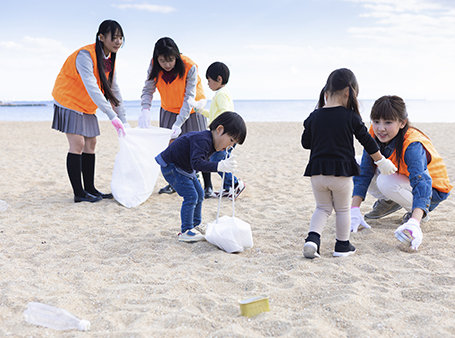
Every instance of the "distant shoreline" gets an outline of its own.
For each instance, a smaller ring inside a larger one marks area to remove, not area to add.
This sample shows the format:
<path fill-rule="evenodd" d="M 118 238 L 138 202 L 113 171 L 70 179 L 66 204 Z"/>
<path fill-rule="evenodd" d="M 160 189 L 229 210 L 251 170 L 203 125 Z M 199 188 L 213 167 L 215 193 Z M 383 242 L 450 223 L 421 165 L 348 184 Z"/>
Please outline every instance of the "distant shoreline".
<path fill-rule="evenodd" d="M 18 106 L 22 107 L 27 106 L 46 106 L 46 104 L 38 103 L 6 103 L 0 102 L 0 107 L 4 106 L 5 107 L 13 107 Z"/>

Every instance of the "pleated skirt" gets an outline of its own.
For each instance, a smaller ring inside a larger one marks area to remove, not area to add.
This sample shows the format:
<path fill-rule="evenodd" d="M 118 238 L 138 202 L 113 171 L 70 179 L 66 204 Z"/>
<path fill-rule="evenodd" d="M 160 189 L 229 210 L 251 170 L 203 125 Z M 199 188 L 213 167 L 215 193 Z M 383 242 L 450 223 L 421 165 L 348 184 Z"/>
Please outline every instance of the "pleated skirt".
<path fill-rule="evenodd" d="M 54 115 L 52 124 L 52 128 L 64 133 L 75 134 L 81 135 L 85 137 L 95 137 L 100 135 L 99 125 L 97 118 L 95 114 L 87 114 L 78 112 L 58 106 L 54 104 Z"/>
<path fill-rule="evenodd" d="M 198 113 L 192 113 L 186 121 L 181 128 L 182 130 L 181 135 L 193 131 L 202 131 L 207 129 L 207 119 L 202 115 Z M 173 113 L 162 108 L 160 110 L 160 127 L 165 128 L 171 129 L 177 118 L 178 114 Z"/>

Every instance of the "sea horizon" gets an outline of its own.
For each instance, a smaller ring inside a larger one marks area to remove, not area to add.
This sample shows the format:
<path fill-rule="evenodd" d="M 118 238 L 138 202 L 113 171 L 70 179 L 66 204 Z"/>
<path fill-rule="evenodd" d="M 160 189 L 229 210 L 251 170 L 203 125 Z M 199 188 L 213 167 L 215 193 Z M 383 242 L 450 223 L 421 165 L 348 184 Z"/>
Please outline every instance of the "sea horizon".
<path fill-rule="evenodd" d="M 242 115 L 247 122 L 303 122 L 306 118 L 315 108 L 317 104 L 317 100 L 303 99 L 296 99 L 284 100 L 274 99 L 258 100 L 252 99 L 250 100 L 234 100 L 235 111 Z M 442 100 L 410 99 L 405 100 L 410 121 L 414 123 L 455 123 L 455 100 Z M 4 104 L 13 104 L 11 105 L 0 105 L 0 121 L 52 121 L 53 115 L 53 101 L 0 101 Z M 127 120 L 137 120 L 141 112 L 140 100 L 125 100 L 124 104 L 127 114 Z M 365 122 L 369 122 L 369 116 L 371 108 L 375 100 L 371 100 L 359 99 L 361 116 Z M 152 120 L 158 120 L 160 104 L 159 99 L 152 101 Z M 107 116 L 100 111 L 97 111 L 97 116 L 100 121 L 108 120 Z M 206 103 L 206 108 L 210 108 L 210 100 Z"/>

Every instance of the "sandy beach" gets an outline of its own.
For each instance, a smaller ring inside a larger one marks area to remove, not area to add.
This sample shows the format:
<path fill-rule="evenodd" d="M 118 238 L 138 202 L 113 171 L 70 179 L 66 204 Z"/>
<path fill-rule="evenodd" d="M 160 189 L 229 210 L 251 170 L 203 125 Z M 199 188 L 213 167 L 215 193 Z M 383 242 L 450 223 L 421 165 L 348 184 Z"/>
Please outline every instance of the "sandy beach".
<path fill-rule="evenodd" d="M 302 176 L 310 153 L 300 146 L 302 123 L 248 123 L 248 134 L 245 144 L 234 149 L 240 166 L 237 175 L 246 183 L 246 189 L 236 202 L 236 216 L 250 224 L 253 231 L 254 247 L 240 254 L 228 254 L 207 242 L 178 243 L 181 198 L 177 194 L 160 196 L 157 191 L 166 184 L 161 174 L 150 198 L 139 207 L 128 209 L 111 199 L 95 203 L 74 203 L 65 164 L 68 147 L 65 135 L 50 128 L 51 122 L 0 122 L 0 198 L 11 206 L 0 214 L 0 336 L 7 337 L 444 337 L 455 336 L 455 257 L 454 199 L 452 195 L 430 214 L 430 221 L 422 224 L 424 241 L 416 253 L 405 248 L 392 234 L 400 224 L 403 210 L 379 220 L 368 221 L 372 227 L 351 235 L 351 241 L 357 249 L 356 254 L 345 258 L 332 258 L 335 241 L 334 215 L 330 217 L 321 239 L 321 259 L 307 260 L 301 253 L 315 204 L 309 179 Z M 91 322 L 91 330 L 87 332 L 54 330 L 29 324 L 24 319 L 23 312 L 29 302 L 40 302 L 62 308 Z M 109 122 L 100 122 L 101 134 L 97 143 L 96 184 L 99 191 L 108 192 L 118 145 L 117 134 Z M 455 180 L 455 150 L 452 133 L 454 124 L 415 124 L 429 136 L 444 160 L 453 184 Z M 239 300 L 258 295 L 268 295 L 271 311 L 249 318 L 240 315 Z M 203 203 L 203 223 L 215 220 L 218 201 L 210 198 Z M 363 214 L 370 210 L 375 199 L 369 197 L 360 207 Z M 224 199 L 221 214 L 231 215 L 231 201 Z M 219 176 L 211 175 L 215 189 L 220 187 Z"/>

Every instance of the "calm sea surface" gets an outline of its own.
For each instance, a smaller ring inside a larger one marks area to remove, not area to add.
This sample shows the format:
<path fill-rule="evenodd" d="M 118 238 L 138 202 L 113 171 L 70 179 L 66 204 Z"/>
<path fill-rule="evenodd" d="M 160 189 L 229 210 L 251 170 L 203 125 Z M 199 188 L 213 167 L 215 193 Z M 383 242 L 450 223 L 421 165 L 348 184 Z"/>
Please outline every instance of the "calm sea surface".
<path fill-rule="evenodd" d="M 316 104 L 316 100 L 234 100 L 235 110 L 242 115 L 247 122 L 302 122 L 313 111 Z M 411 122 L 420 122 L 424 123 L 433 122 L 446 122 L 451 123 L 455 122 L 455 101 L 406 100 L 408 112 Z M 25 102 L 28 103 L 36 103 L 45 104 L 45 106 L 18 106 L 12 107 L 4 106 L 0 106 L 0 121 L 52 121 L 53 115 L 53 104 L 50 100 L 41 102 Z M 140 100 L 124 102 L 127 113 L 127 119 L 136 121 L 140 114 Z M 369 113 L 375 100 L 360 100 L 362 116 L 365 122 L 369 122 Z M 158 120 L 159 109 L 160 101 L 153 101 L 152 108 L 152 120 Z M 107 116 L 98 110 L 97 115 L 100 120 L 107 120 Z M 210 100 L 206 105 L 207 109 L 210 105 Z M 19 104 L 24 102 L 14 102 Z"/>

